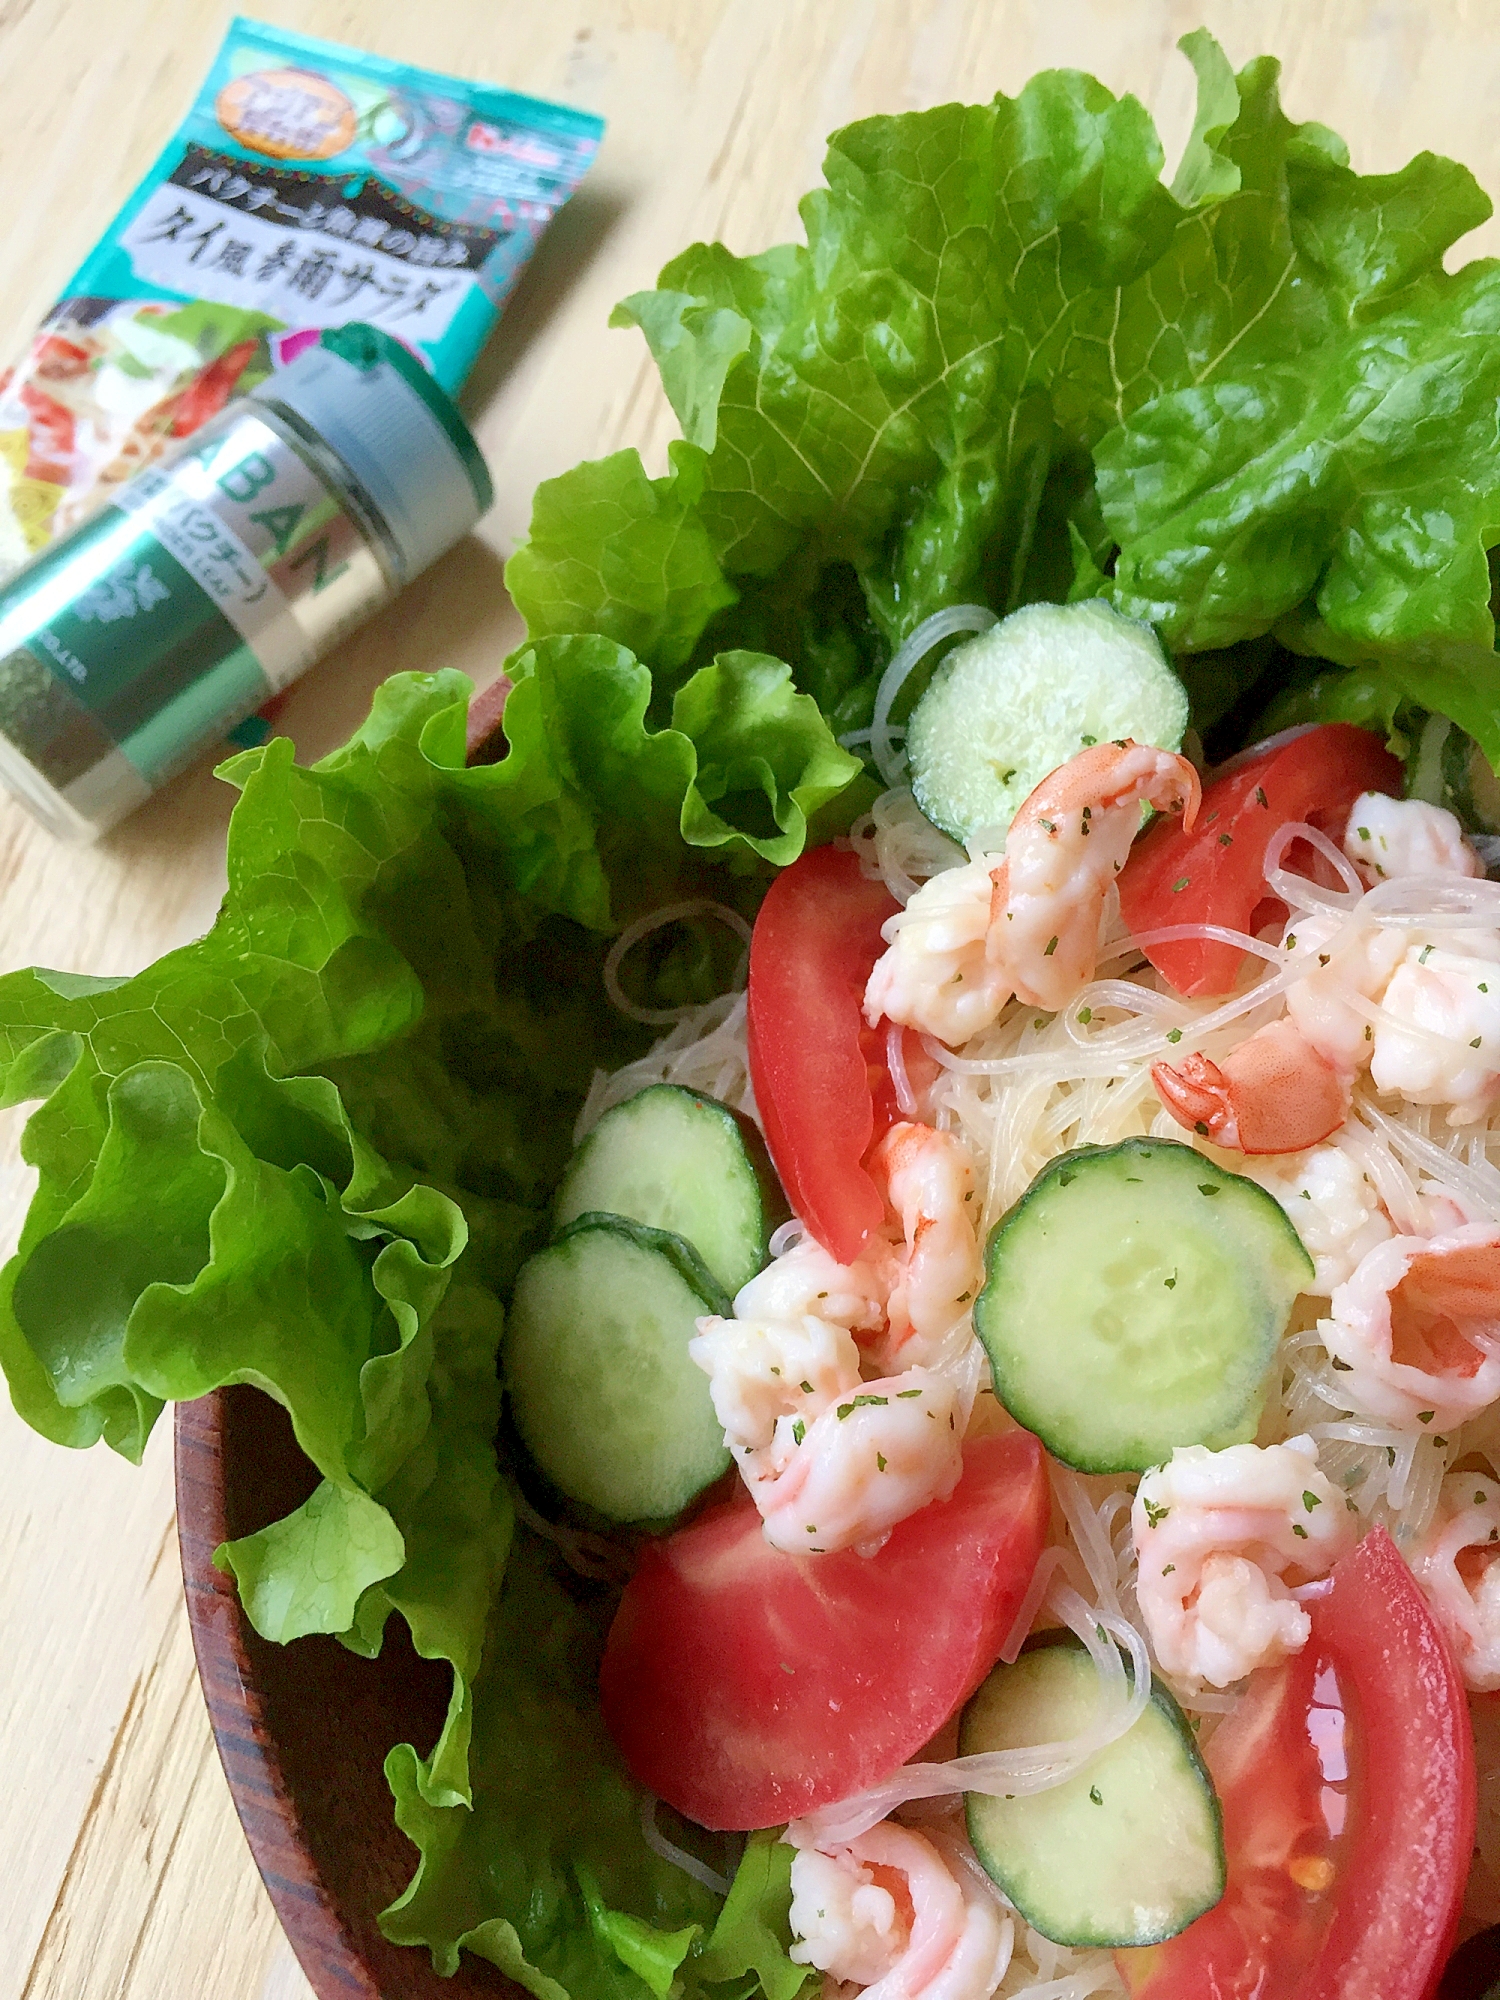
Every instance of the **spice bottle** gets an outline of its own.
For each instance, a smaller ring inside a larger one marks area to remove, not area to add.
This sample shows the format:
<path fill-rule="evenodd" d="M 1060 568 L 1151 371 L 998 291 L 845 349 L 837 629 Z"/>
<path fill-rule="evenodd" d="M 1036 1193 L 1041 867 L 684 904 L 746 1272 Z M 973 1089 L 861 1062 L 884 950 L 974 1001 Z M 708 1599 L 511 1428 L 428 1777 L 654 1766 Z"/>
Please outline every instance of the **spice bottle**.
<path fill-rule="evenodd" d="M 494 497 L 483 457 L 455 405 L 408 350 L 378 329 L 357 324 L 324 331 L 296 360 L 206 423 L 174 454 L 136 475 L 104 506 L 37 556 L 0 589 L 0 778 L 53 832 L 86 840 L 104 831 L 301 673 L 470 531 Z"/>

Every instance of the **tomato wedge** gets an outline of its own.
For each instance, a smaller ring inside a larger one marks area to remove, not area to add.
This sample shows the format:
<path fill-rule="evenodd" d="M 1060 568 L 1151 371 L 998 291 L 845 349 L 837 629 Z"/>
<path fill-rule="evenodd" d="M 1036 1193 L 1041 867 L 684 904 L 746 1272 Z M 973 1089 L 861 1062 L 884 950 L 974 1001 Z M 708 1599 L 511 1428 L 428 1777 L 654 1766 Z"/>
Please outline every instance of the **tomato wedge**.
<path fill-rule="evenodd" d="M 851 1263 L 885 1219 L 882 1197 L 862 1163 L 875 1137 L 875 1113 L 862 1010 L 864 987 L 883 946 L 881 926 L 899 907 L 881 882 L 865 878 L 852 851 L 823 847 L 805 853 L 772 882 L 757 916 L 750 951 L 747 1022 L 750 1073 L 771 1156 L 793 1209 L 820 1243 L 842 1263 Z"/>
<path fill-rule="evenodd" d="M 604 1718 L 634 1777 L 677 1809 L 708 1828 L 745 1829 L 775 1825 L 881 1781 L 926 1743 L 989 1672 L 1024 1597 L 1047 1531 L 1049 1492 L 1042 1447 L 1030 1433 L 1016 1431 L 975 1441 L 964 1449 L 964 1473 L 950 1500 L 931 1504 L 897 1526 L 876 1555 L 787 1556 L 766 1544 L 754 1505 L 743 1495 L 648 1548 L 625 1591 L 608 1638 L 599 1681 Z"/>
<path fill-rule="evenodd" d="M 257 351 L 259 342 L 253 338 L 233 345 L 207 366 L 197 380 L 180 395 L 175 404 L 170 429 L 174 437 L 188 436 L 225 406 L 247 366 Z"/>
<path fill-rule="evenodd" d="M 1207 785 L 1192 834 L 1175 818 L 1163 818 L 1136 845 L 1118 882 L 1122 912 L 1132 931 L 1143 933 L 1174 925 L 1211 924 L 1253 932 L 1258 907 L 1269 902 L 1264 883 L 1265 853 L 1271 837 L 1286 823 L 1306 821 L 1338 842 L 1355 798 L 1367 790 L 1400 795 L 1403 768 L 1372 733 L 1349 723 L 1319 725 L 1250 756 Z M 1194 940 L 1150 945 L 1146 955 L 1178 993 L 1195 997 L 1229 992 L 1245 954 L 1226 943 Z"/>
<path fill-rule="evenodd" d="M 1476 1793 L 1473 1745 L 1463 1687 L 1449 1649 L 1413 1577 L 1384 1529 L 1376 1529 L 1334 1568 L 1328 1593 L 1311 1605 L 1312 1636 L 1300 1656 L 1253 1676 L 1244 1704 L 1210 1741 L 1206 1757 L 1221 1797 L 1230 1873 L 1223 1901 L 1166 1945 L 1116 1955 L 1135 2000 L 1429 2000 L 1438 1984 L 1456 1929 L 1473 1845 Z"/>

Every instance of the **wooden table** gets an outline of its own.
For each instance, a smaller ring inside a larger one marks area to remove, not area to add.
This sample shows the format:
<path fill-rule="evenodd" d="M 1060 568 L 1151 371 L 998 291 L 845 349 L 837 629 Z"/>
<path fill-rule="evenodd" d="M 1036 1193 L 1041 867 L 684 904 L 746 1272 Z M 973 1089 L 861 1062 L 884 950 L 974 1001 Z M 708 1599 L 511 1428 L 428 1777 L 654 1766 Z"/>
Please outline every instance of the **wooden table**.
<path fill-rule="evenodd" d="M 1238 63 L 1267 48 L 1284 57 L 1289 108 L 1344 132 L 1361 169 L 1388 170 L 1424 146 L 1455 154 L 1500 188 L 1500 18 L 1488 0 L 582 0 L 303 0 L 261 0 L 258 12 L 306 31 L 588 106 L 610 121 L 596 171 L 553 232 L 478 371 L 469 399 L 500 496 L 482 530 L 298 690 L 285 721 L 304 755 L 321 754 L 354 726 L 376 681 L 395 668 L 453 663 L 488 681 L 519 631 L 501 585 L 501 562 L 524 529 L 534 483 L 578 460 L 634 443 L 659 472 L 673 425 L 639 336 L 605 329 L 609 307 L 692 239 L 718 236 L 745 253 L 796 230 L 795 198 L 817 178 L 825 132 L 855 117 L 1016 90 L 1036 67 L 1074 63 L 1145 99 L 1174 158 L 1191 121 L 1191 76 L 1172 43 L 1204 18 Z M 255 1875 L 224 1786 L 197 1687 L 180 1597 L 165 1423 L 138 1472 L 101 1449 L 74 1457 L 35 1438 L 4 1407 L 0 1434 L 0 2000 L 305 2000 L 308 1993 Z M 0 353 L 17 347 L 174 126 L 208 66 L 230 10 L 198 0 L 0 0 Z M 229 792 L 204 768 L 181 781 L 93 852 L 63 848 L 0 799 L 0 969 L 33 963 L 94 972 L 132 970 L 207 927 L 221 892 Z M 0 1231 L 12 1246 L 31 1182 L 17 1151 L 22 1114 L 4 1114 Z M 1500 226 L 1489 224 L 1475 245 L 1500 250 Z"/>

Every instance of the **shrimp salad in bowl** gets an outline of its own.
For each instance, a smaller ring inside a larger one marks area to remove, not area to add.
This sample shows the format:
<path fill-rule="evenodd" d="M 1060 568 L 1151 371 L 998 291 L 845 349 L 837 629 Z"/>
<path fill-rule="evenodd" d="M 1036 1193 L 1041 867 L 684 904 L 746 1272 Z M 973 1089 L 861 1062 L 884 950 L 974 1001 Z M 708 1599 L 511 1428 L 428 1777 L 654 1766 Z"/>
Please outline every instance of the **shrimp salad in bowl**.
<path fill-rule="evenodd" d="M 844 840 L 805 855 L 771 886 L 749 942 L 747 993 L 688 1011 L 643 1061 L 595 1079 L 577 1159 L 601 1207 L 606 1153 L 642 1221 L 662 1223 L 667 1121 L 733 1113 L 762 1132 L 794 1213 L 769 1239 L 770 1258 L 687 1342 L 733 1465 L 708 1508 L 648 1551 L 625 1590 L 603 1660 L 603 1712 L 635 1776 L 684 1815 L 713 1827 L 786 1823 L 794 1958 L 839 1985 L 912 1995 L 1428 1993 L 1468 1898 L 1470 1930 L 1500 1916 L 1500 1853 L 1486 1812 L 1474 1855 L 1476 1773 L 1470 1712 L 1500 1689 L 1500 1174 L 1500 893 L 1452 810 L 1400 795 L 1402 769 L 1371 733 L 1335 723 L 1288 730 L 1213 771 L 1128 736 L 1078 747 L 965 852 L 894 783 Z M 548 1417 L 527 1365 L 511 1382 L 521 1429 L 546 1467 Z M 901 1629 L 914 1616 L 948 1655 L 936 1669 Z M 1394 1945 L 1371 1943 L 1376 1911 L 1400 1907 Z M 1066 672 L 1071 611 L 1049 613 Z"/>
<path fill-rule="evenodd" d="M 165 1406 L 247 1383 L 281 1402 L 308 1468 L 296 1504 L 220 1549 L 244 1622 L 282 1645 L 318 1633 L 368 1657 L 401 1622 L 450 1695 L 439 1733 L 392 1714 L 383 1768 L 411 1876 L 379 1927 L 452 1975 L 465 1953 L 546 2000 L 1438 2000 L 1480 2000 L 1500 1970 L 1500 889 L 1500 674 L 1492 602 L 1500 273 L 1448 254 L 1489 207 L 1467 170 L 1426 152 L 1395 173 L 1361 177 L 1332 131 L 1285 116 L 1269 58 L 1236 71 L 1205 31 L 1185 37 L 1200 109 L 1174 177 L 1142 105 L 1066 70 L 1006 98 L 866 120 L 835 135 L 802 243 L 747 257 L 697 244 L 616 314 L 647 338 L 683 428 L 658 478 L 629 450 L 545 482 L 506 582 L 525 624 L 496 738 L 467 742 L 469 684 L 452 670 L 394 675 L 352 741 L 310 767 L 279 737 L 233 760 L 227 895 L 211 933 L 126 979 L 31 969 L 0 978 L 0 1088 L 22 1104 L 36 1196 L 0 1286 L 0 1361 L 22 1418 L 59 1444 L 140 1455 Z"/>

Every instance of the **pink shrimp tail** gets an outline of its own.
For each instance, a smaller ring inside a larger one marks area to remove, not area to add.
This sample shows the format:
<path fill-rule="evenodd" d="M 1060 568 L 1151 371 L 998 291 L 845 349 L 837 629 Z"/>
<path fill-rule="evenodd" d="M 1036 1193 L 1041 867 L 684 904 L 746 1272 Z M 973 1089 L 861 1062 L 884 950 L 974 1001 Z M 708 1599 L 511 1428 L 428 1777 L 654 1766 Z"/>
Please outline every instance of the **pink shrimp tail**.
<path fill-rule="evenodd" d="M 1178 1123 L 1209 1138 L 1222 1147 L 1252 1156 L 1299 1152 L 1329 1137 L 1346 1119 L 1350 1098 L 1349 1084 L 1303 1038 L 1289 1020 L 1283 1019 L 1257 1032 L 1227 1056 L 1222 1066 L 1196 1052 L 1175 1066 L 1160 1061 L 1152 1066 L 1152 1079 L 1159 1098 Z"/>
<path fill-rule="evenodd" d="M 1393 1359 L 1435 1374 L 1471 1378 L 1482 1367 L 1485 1355 L 1467 1336 L 1472 1331 L 1492 1342 L 1500 1337 L 1500 1245 L 1494 1242 L 1421 1252 L 1412 1257 L 1405 1272 L 1390 1294 Z"/>

